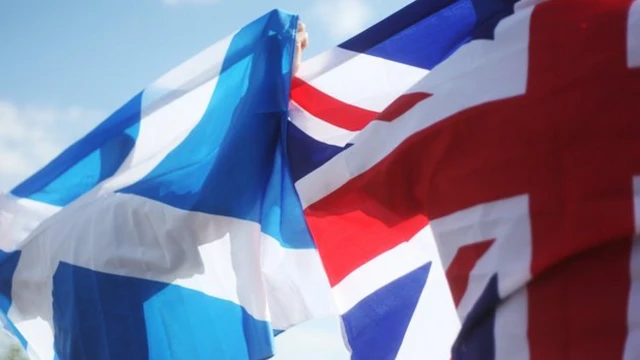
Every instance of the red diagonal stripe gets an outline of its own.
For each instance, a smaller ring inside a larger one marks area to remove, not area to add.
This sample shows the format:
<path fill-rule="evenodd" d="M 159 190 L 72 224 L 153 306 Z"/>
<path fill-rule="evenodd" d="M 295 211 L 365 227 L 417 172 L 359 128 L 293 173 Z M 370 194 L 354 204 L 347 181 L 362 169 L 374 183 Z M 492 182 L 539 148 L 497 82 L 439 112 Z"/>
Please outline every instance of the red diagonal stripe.
<path fill-rule="evenodd" d="M 486 253 L 495 240 L 491 239 L 460 247 L 446 271 L 446 275 L 449 282 L 452 295 L 456 308 L 458 306 L 467 289 L 471 272 L 480 258 Z"/>
<path fill-rule="evenodd" d="M 344 186 L 322 199 L 305 210 L 306 219 L 317 246 L 331 285 L 335 285 L 360 266 L 402 243 L 409 240 L 429 223 L 425 216 L 416 213 L 416 209 L 409 206 L 404 208 L 396 202 L 411 188 L 402 186 L 402 179 L 396 183 L 363 183 L 369 178 L 361 176 L 353 179 Z M 397 190 L 390 197 L 387 187 L 393 187 Z M 380 196 L 362 196 L 366 194 L 379 194 Z M 396 207 L 390 208 L 389 203 L 396 203 Z"/>
<path fill-rule="evenodd" d="M 379 115 L 379 113 L 361 108 L 341 101 L 315 88 L 301 79 L 296 77 L 292 82 L 291 99 L 308 112 L 318 118 L 339 127 L 352 131 L 357 131 L 363 128 Z"/>
<path fill-rule="evenodd" d="M 531 280 L 526 288 L 528 309 L 527 328 L 529 348 L 513 349 L 533 360 L 596 359 L 622 359 L 629 328 L 627 313 L 630 290 L 630 258 L 631 240 L 635 233 L 632 177 L 640 172 L 640 103 L 636 100 L 640 89 L 640 71 L 627 69 L 625 43 L 628 6 L 621 7 L 617 1 L 577 1 L 548 1 L 536 7 L 531 18 L 529 48 L 527 94 L 482 104 L 459 112 L 436 125 L 416 133 L 368 171 L 348 183 L 336 192 L 341 199 L 328 197 L 311 206 L 306 212 L 320 253 L 332 281 L 350 271 L 339 261 L 350 261 L 349 254 L 341 258 L 340 249 L 355 254 L 378 253 L 382 247 L 392 248 L 401 238 L 410 238 L 409 223 L 427 215 L 434 219 L 489 201 L 527 194 L 530 200 L 532 239 Z M 476 324 L 471 324 L 458 343 L 486 340 L 479 329 L 493 329 L 493 316 L 488 313 Z M 323 236 L 322 224 L 335 226 L 334 234 Z M 506 252 L 497 255 L 497 262 L 511 254 Z M 523 311 L 504 308 L 502 302 L 494 305 L 506 311 Z"/>
<path fill-rule="evenodd" d="M 383 121 L 392 121 L 399 117 L 420 102 L 430 97 L 431 94 L 423 92 L 418 92 L 414 93 L 405 94 L 399 97 L 386 108 L 384 110 L 378 117 L 377 119 Z"/>

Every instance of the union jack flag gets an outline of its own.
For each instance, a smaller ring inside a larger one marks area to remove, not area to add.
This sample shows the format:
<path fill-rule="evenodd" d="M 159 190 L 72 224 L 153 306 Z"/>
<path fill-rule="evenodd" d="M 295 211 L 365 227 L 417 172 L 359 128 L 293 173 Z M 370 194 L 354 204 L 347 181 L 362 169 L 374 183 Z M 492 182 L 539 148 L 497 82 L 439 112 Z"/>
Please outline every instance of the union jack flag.
<path fill-rule="evenodd" d="M 640 223 L 640 1 L 619 0 L 585 1 L 482 1 L 419 1 L 353 39 L 303 65 L 293 88 L 289 148 L 292 170 L 308 223 L 329 278 L 354 359 L 394 358 L 515 359 L 640 359 L 640 244 L 635 239 Z M 454 304 L 462 326 L 450 354 L 447 339 L 457 325 L 447 314 Z M 441 261 L 453 297 L 434 289 Z M 432 232 L 439 256 L 428 241 Z"/>

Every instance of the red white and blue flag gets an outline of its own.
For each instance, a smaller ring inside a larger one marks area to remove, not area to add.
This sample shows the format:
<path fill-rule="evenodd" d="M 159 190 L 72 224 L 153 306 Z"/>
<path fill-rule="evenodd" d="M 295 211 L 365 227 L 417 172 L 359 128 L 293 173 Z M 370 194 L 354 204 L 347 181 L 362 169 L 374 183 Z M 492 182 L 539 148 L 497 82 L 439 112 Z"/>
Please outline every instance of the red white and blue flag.
<path fill-rule="evenodd" d="M 296 186 L 305 207 L 305 215 L 330 281 L 354 358 L 431 358 L 430 350 L 408 354 L 402 351 L 409 341 L 428 343 L 441 323 L 424 315 L 448 309 L 422 309 L 430 297 L 446 303 L 442 295 L 428 292 L 435 264 L 425 265 L 433 255 L 419 250 L 420 232 L 432 232 L 450 285 L 452 299 L 462 324 L 450 354 L 453 359 L 638 359 L 640 355 L 640 244 L 634 240 L 640 225 L 640 1 L 557 1 L 420 1 L 329 53 L 311 61 L 292 90 L 294 124 L 289 145 Z M 392 338 L 385 330 L 406 335 Z"/>

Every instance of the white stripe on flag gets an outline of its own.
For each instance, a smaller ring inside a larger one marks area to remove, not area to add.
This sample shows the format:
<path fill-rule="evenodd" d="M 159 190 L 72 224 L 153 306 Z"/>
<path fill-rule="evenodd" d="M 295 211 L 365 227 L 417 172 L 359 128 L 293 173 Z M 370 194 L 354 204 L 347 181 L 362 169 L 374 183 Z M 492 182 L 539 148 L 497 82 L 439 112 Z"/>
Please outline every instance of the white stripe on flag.
<path fill-rule="evenodd" d="M 380 112 L 400 95 L 430 72 L 427 70 L 365 54 L 361 54 L 338 48 L 334 48 L 326 53 L 305 62 L 298 76 L 319 90 L 343 102 L 372 111 Z"/>
<path fill-rule="evenodd" d="M 368 170 L 387 156 L 410 136 L 445 119 L 454 114 L 475 105 L 524 93 L 526 89 L 528 56 L 528 42 L 521 39 L 529 39 L 529 24 L 532 8 L 527 8 L 501 21 L 496 29 L 495 41 L 481 40 L 473 41 L 463 46 L 413 87 L 409 92 L 418 91 L 434 94 L 391 123 L 377 121 L 364 128 L 353 140 L 353 146 L 337 155 L 313 172 L 296 182 L 296 186 L 303 204 L 306 207 L 331 193 L 353 178 Z"/>
<path fill-rule="evenodd" d="M 210 47 L 166 74 L 144 90 L 141 103 L 141 117 L 138 137 L 134 147 L 116 174 L 104 183 L 103 187 L 110 190 L 117 190 L 132 184 L 141 179 L 151 171 L 177 146 L 185 139 L 202 118 L 206 111 L 216 87 L 222 65 L 233 36 L 233 34 Z"/>
<path fill-rule="evenodd" d="M 633 177 L 634 203 L 634 208 L 635 230 L 636 237 L 633 239 L 632 246 L 630 264 L 630 272 L 631 284 L 627 314 L 628 334 L 626 341 L 624 353 L 624 360 L 632 360 L 640 358 L 640 176 Z"/>
<path fill-rule="evenodd" d="M 332 145 L 343 147 L 353 139 L 357 132 L 350 131 L 336 126 L 329 123 L 312 115 L 297 104 L 293 100 L 290 104 L 290 116 L 291 122 L 308 135 L 319 141 Z"/>
<path fill-rule="evenodd" d="M 275 239 L 261 233 L 259 224 L 244 220 L 181 210 L 146 198 L 128 194 L 105 194 L 98 196 L 87 194 L 83 200 L 72 203 L 42 224 L 27 240 L 13 278 L 12 306 L 8 315 L 27 339 L 54 338 L 47 322 L 52 320 L 52 278 L 60 261 L 96 271 L 162 282 L 181 286 L 242 305 L 255 319 L 272 320 L 273 328 L 282 329 L 318 315 L 329 315 L 335 313 L 327 278 L 315 249 L 284 249 Z M 47 354 L 50 343 L 32 343 L 39 354 Z"/>
<path fill-rule="evenodd" d="M 632 3 L 629 13 L 627 35 L 627 63 L 629 68 L 635 68 L 640 67 L 640 0 L 637 0 Z"/>
<path fill-rule="evenodd" d="M 348 311 L 359 302 L 379 289 L 423 265 L 431 259 L 438 256 L 437 253 L 426 253 L 428 247 L 427 242 L 434 240 L 431 236 L 425 236 L 423 232 L 420 236 L 415 236 L 409 241 L 403 243 L 367 262 L 349 274 L 339 283 L 333 286 L 332 290 L 338 310 L 341 314 Z M 426 228 L 426 232 L 430 233 L 430 229 Z"/>
<path fill-rule="evenodd" d="M 406 332 L 403 341 L 396 358 L 406 360 L 412 359 L 420 360 L 425 358 L 425 354 L 429 354 L 429 359 L 438 360 L 449 360 L 451 356 L 451 347 L 460 329 L 460 323 L 450 291 L 443 267 L 439 257 L 431 229 L 427 226 L 413 238 L 421 237 L 425 239 L 423 247 L 425 252 L 429 254 L 432 262 L 427 281 Z"/>
<path fill-rule="evenodd" d="M 19 247 L 21 243 L 42 221 L 60 210 L 60 207 L 51 205 L 28 199 L 16 197 L 10 194 L 0 194 L 0 250 L 7 252 L 12 251 Z"/>
<path fill-rule="evenodd" d="M 141 117 L 138 137 L 132 150 L 118 171 L 100 186 L 108 190 L 118 190 L 139 181 L 150 172 L 173 150 L 186 138 L 202 118 L 208 106 L 218 80 L 217 76 L 193 90 L 159 108 L 151 109 L 147 105 L 147 89 L 143 92 Z"/>

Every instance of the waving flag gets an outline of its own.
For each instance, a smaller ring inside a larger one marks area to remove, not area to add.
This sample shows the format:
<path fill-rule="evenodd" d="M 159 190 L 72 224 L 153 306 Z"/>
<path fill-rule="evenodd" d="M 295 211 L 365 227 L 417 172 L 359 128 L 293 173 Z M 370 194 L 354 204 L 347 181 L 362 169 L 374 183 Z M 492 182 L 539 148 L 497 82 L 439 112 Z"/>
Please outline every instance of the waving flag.
<path fill-rule="evenodd" d="M 161 77 L 52 162 L 0 200 L 0 307 L 31 357 L 43 359 L 221 359 L 265 359 L 273 356 L 273 334 L 308 319 L 334 312 L 327 281 L 305 221 L 289 172 L 281 134 L 286 118 L 297 17 L 274 10 Z"/>
<path fill-rule="evenodd" d="M 436 261 L 442 262 L 461 324 L 452 352 L 452 359 L 636 359 L 640 357 L 640 245 L 637 239 L 640 227 L 640 0 L 555 1 L 421 1 L 311 63 L 292 90 L 293 117 L 289 143 L 300 146 L 291 155 L 292 169 L 310 227 L 328 275 L 345 328 L 345 336 L 356 358 L 444 358 L 419 345 L 431 343 L 441 323 L 423 314 L 447 310 L 447 306 L 424 310 L 429 305 L 447 303 L 443 295 L 429 292 Z M 424 230 L 433 232 L 440 259 L 417 245 Z"/>
<path fill-rule="evenodd" d="M 406 111 L 431 97 L 432 93 L 414 86 L 430 76 L 430 72 L 465 44 L 478 39 L 491 39 L 497 22 L 514 11 L 511 1 L 425 1 L 415 2 L 343 44 L 303 64 L 299 76 L 293 83 L 291 117 L 288 137 L 292 174 L 305 209 L 305 215 L 322 258 L 345 330 L 345 340 L 355 359 L 393 358 L 410 359 L 449 359 L 451 347 L 460 326 L 432 234 L 428 218 L 415 210 L 388 208 L 396 201 L 404 202 L 409 188 L 402 183 L 376 183 L 376 173 L 367 171 L 371 165 L 383 160 L 385 153 L 376 150 L 398 145 L 399 137 L 386 129 L 395 129 Z M 399 160 L 417 171 L 421 164 L 421 157 Z M 363 182 L 369 175 L 373 180 L 367 184 Z"/>
<path fill-rule="evenodd" d="M 272 334 L 312 317 L 339 312 L 346 341 L 354 359 L 635 359 L 640 355 L 638 235 L 640 229 L 640 104 L 640 1 L 618 0 L 584 1 L 420 0 L 340 46 L 306 62 L 290 87 L 290 57 L 296 18 L 280 12 L 270 13 L 156 81 L 75 145 L 0 201 L 0 305 L 25 347 L 42 358 L 192 358 L 213 357 L 266 358 L 272 355 Z"/>

